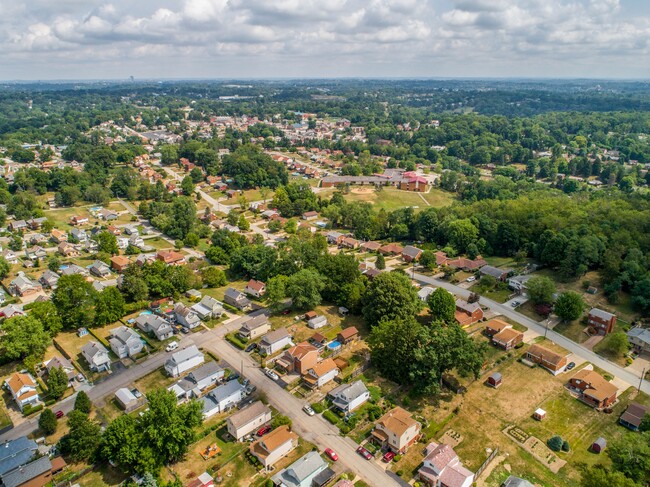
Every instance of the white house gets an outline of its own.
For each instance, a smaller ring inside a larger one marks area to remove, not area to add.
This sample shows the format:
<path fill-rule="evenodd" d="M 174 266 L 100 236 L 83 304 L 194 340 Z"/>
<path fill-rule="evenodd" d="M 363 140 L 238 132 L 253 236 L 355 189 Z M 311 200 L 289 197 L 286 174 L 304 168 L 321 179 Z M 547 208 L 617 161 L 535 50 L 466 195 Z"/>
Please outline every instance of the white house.
<path fill-rule="evenodd" d="M 431 294 L 435 291 L 436 288 L 429 286 L 423 286 L 418 292 L 418 296 L 421 301 L 426 302 Z"/>
<path fill-rule="evenodd" d="M 142 339 L 134 330 L 125 326 L 121 326 L 112 330 L 108 341 L 113 352 L 120 358 L 132 357 L 143 351 L 144 345 Z"/>
<path fill-rule="evenodd" d="M 347 414 L 347 413 L 351 412 L 369 400 L 370 396 L 370 393 L 363 382 L 360 380 L 350 383 L 341 385 L 329 392 L 328 395 L 332 400 L 333 404 L 340 410 Z"/>
<path fill-rule="evenodd" d="M 202 391 L 223 379 L 225 372 L 217 363 L 213 362 L 208 362 L 194 370 L 167 389 L 171 391 L 176 395 L 177 399 L 182 400 L 200 396 Z"/>
<path fill-rule="evenodd" d="M 110 364 L 111 362 L 108 351 L 102 344 L 94 341 L 91 341 L 82 347 L 82 354 L 89 365 L 90 369 L 97 372 L 105 371 L 110 369 Z"/>
<path fill-rule="evenodd" d="M 328 322 L 327 318 L 323 315 L 319 315 L 309 320 L 307 324 L 309 328 L 316 329 L 322 328 L 328 324 Z"/>
<path fill-rule="evenodd" d="M 204 418 L 209 418 L 215 414 L 229 410 L 238 404 L 244 398 L 244 388 L 237 380 L 226 382 L 226 383 L 216 388 L 201 399 L 203 406 L 203 414 Z"/>
<path fill-rule="evenodd" d="M 33 406 L 39 403 L 40 399 L 37 390 L 37 384 L 33 377 L 28 373 L 15 373 L 5 381 L 5 387 L 10 393 L 21 411 L 29 404 Z"/>
<path fill-rule="evenodd" d="M 420 480 L 428 486 L 437 487 L 442 485 L 453 487 L 470 487 L 474 480 L 474 474 L 463 466 L 453 448 L 446 444 L 439 444 L 432 442 L 426 447 L 426 455 L 422 466 L 418 471 L 418 476 Z"/>
<path fill-rule="evenodd" d="M 237 412 L 231 416 L 226 420 L 227 428 L 230 435 L 238 441 L 240 441 L 246 436 L 256 431 L 261 427 L 271 421 L 271 411 L 265 404 L 260 401 L 256 402 Z"/>
<path fill-rule="evenodd" d="M 224 312 L 224 310 L 221 302 L 210 296 L 203 296 L 200 302 L 195 304 L 190 308 L 203 320 L 207 320 L 213 318 L 217 318 L 221 316 Z"/>
<path fill-rule="evenodd" d="M 249 450 L 253 456 L 257 458 L 267 470 L 269 469 L 282 458 L 287 455 L 298 446 L 298 435 L 289 430 L 288 425 L 282 425 L 257 440 L 250 445 Z"/>
<path fill-rule="evenodd" d="M 266 283 L 252 279 L 248 283 L 244 290 L 244 293 L 251 295 L 257 298 L 259 298 L 265 294 L 266 290 L 265 284 Z"/>
<path fill-rule="evenodd" d="M 308 370 L 302 377 L 305 384 L 311 388 L 320 388 L 334 379 L 339 373 L 339 369 L 331 358 L 327 358 Z"/>
<path fill-rule="evenodd" d="M 158 340 L 164 340 L 173 336 L 173 329 L 170 323 L 158 316 L 153 314 L 142 314 L 135 319 L 136 326 L 146 333 L 153 333 Z"/>
<path fill-rule="evenodd" d="M 271 330 L 271 324 L 266 315 L 262 314 L 251 318 L 244 323 L 243 323 L 238 332 L 242 336 L 250 340 L 251 340 L 263 335 Z"/>
<path fill-rule="evenodd" d="M 293 345 L 291 337 L 285 328 L 280 328 L 266 334 L 259 343 L 258 347 L 260 351 L 267 355 L 271 355 L 283 349 L 284 347 Z"/>
<path fill-rule="evenodd" d="M 190 308 L 180 302 L 175 305 L 174 310 L 175 316 L 178 323 L 187 328 L 192 329 L 197 327 L 201 324 L 201 320 L 197 314 Z"/>
<path fill-rule="evenodd" d="M 175 353 L 166 361 L 164 366 L 166 371 L 170 376 L 177 377 L 189 370 L 203 363 L 205 360 L 204 354 L 197 349 L 196 345 L 192 345 Z"/>

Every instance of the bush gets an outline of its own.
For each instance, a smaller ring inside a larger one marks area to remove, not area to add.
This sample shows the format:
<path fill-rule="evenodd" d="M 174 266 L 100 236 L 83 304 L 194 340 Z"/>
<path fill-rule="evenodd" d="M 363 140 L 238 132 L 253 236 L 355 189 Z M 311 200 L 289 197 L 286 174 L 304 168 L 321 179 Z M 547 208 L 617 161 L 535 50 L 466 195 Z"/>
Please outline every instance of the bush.
<path fill-rule="evenodd" d="M 341 434 L 345 435 L 349 433 L 351 429 L 349 425 L 345 424 L 341 426 L 340 429 Z"/>
<path fill-rule="evenodd" d="M 35 406 L 30 405 L 32 404 L 27 404 L 23 409 L 23 415 L 26 416 L 30 415 L 39 411 L 43 409 L 44 408 L 43 404 L 39 404 Z"/>
<path fill-rule="evenodd" d="M 323 404 L 319 402 L 317 402 L 312 404 L 311 405 L 311 406 L 315 413 L 319 414 L 326 410 L 326 406 Z"/>
<path fill-rule="evenodd" d="M 570 446 L 568 441 L 564 440 L 561 449 L 565 452 L 569 452 L 570 450 Z"/>
<path fill-rule="evenodd" d="M 231 333 L 226 335 L 226 340 L 241 350 L 244 350 L 246 347 L 246 343 L 235 333 Z"/>
<path fill-rule="evenodd" d="M 402 459 L 402 455 L 395 455 L 395 457 L 393 459 L 394 462 L 398 462 Z"/>
<path fill-rule="evenodd" d="M 525 346 L 524 342 L 522 342 L 518 343 L 515 347 L 515 349 L 519 349 L 523 348 L 524 344 Z"/>
<path fill-rule="evenodd" d="M 339 420 L 338 416 L 330 410 L 327 410 L 323 412 L 323 417 L 328 421 L 333 424 L 338 424 Z"/>
<path fill-rule="evenodd" d="M 553 451 L 558 452 L 562 449 L 564 442 L 564 440 L 559 436 L 557 435 L 550 438 L 547 443 L 548 447 Z"/>

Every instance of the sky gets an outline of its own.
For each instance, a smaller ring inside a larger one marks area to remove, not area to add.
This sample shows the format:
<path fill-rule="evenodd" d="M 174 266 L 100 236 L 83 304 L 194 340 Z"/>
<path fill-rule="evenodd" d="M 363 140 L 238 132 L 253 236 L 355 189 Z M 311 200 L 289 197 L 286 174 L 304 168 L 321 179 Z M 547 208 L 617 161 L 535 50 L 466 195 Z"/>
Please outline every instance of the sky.
<path fill-rule="evenodd" d="M 0 80 L 112 79 L 135 79 L 370 77 L 443 77 L 650 78 L 650 0 L 112 0 L 0 0 Z"/>

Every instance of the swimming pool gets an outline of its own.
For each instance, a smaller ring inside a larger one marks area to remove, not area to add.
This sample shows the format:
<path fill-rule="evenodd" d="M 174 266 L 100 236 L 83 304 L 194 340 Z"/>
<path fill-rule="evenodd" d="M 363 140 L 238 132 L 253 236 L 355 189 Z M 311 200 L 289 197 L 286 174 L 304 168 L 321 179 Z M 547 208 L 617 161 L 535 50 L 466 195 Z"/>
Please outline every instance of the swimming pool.
<path fill-rule="evenodd" d="M 331 341 L 327 346 L 329 349 L 334 350 L 338 348 L 340 348 L 341 344 L 340 342 L 336 341 Z"/>

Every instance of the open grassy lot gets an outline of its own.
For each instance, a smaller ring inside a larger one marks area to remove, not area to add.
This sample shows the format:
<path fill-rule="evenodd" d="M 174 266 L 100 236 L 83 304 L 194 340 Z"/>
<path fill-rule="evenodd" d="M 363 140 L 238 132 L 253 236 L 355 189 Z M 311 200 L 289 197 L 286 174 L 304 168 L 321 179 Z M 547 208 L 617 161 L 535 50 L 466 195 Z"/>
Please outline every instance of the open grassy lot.
<path fill-rule="evenodd" d="M 409 206 L 416 207 L 419 211 L 430 206 L 435 207 L 441 207 L 450 205 L 454 200 L 451 194 L 437 188 L 433 188 L 427 193 L 420 193 L 400 190 L 392 187 L 385 187 L 380 191 L 376 191 L 369 187 L 353 187 L 349 193 L 344 195 L 346 201 L 360 201 L 373 203 L 376 207 L 390 211 Z M 325 187 L 325 191 L 317 193 L 325 198 L 331 196 L 335 191 Z"/>
<path fill-rule="evenodd" d="M 163 368 L 159 368 L 153 372 L 137 380 L 134 384 L 137 389 L 144 394 L 154 389 L 163 388 L 168 387 L 178 380 L 178 378 L 169 377 L 165 372 Z"/>
<path fill-rule="evenodd" d="M 75 482 L 84 487 L 101 487 L 118 485 L 127 479 L 128 476 L 117 469 L 107 464 L 101 464 Z"/>
<path fill-rule="evenodd" d="M 106 372 L 99 374 L 91 372 L 86 361 L 81 354 L 82 347 L 87 343 L 96 339 L 90 334 L 88 334 L 82 337 L 79 337 L 76 332 L 61 332 L 54 339 L 61 348 L 71 357 L 74 362 L 74 365 L 82 369 L 83 373 L 91 380 L 95 380 L 100 376 Z"/>

